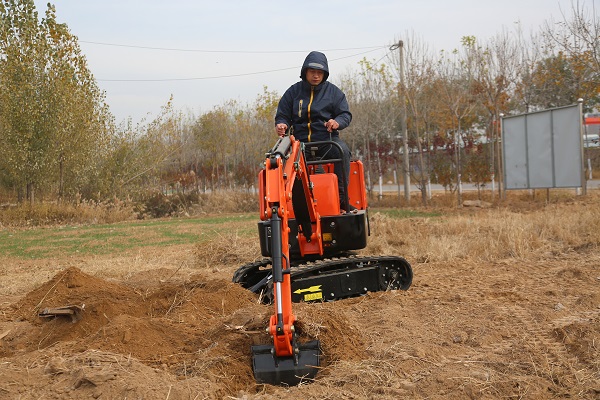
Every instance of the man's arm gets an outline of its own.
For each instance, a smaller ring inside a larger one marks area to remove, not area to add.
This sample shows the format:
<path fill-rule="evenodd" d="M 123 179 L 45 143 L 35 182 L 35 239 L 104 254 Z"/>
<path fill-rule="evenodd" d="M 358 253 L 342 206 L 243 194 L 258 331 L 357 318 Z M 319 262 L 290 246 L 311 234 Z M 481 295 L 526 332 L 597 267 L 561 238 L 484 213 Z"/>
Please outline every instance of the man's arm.
<path fill-rule="evenodd" d="M 338 130 L 342 130 L 350 125 L 352 119 L 352 115 L 350 111 L 349 106 L 345 94 L 338 88 L 338 95 L 339 99 L 335 108 L 334 115 L 335 115 L 334 119 L 338 126 L 337 128 L 333 127 L 331 129 Z"/>
<path fill-rule="evenodd" d="M 279 136 L 283 136 L 292 123 L 291 116 L 293 111 L 292 98 L 290 87 L 284 94 L 280 100 L 278 104 L 275 120 L 276 131 Z"/>

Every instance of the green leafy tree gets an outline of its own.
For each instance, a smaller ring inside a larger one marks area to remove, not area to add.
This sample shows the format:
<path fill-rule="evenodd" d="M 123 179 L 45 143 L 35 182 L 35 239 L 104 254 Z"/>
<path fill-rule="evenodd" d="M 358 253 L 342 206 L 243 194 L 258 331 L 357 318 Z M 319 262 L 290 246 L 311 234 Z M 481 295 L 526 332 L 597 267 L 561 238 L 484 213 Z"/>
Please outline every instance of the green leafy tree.
<path fill-rule="evenodd" d="M 48 59 L 46 70 L 47 90 L 46 95 L 48 99 L 45 117 L 51 142 L 52 160 L 55 173 L 53 177 L 58 184 L 58 195 L 60 199 L 66 194 L 73 195 L 80 192 L 83 186 L 88 183 L 87 177 L 94 174 L 95 164 L 93 160 L 98 151 L 106 141 L 106 132 L 103 119 L 107 117 L 104 102 L 104 95 L 100 90 L 87 66 L 87 62 L 80 49 L 76 37 L 71 34 L 66 24 L 57 23 L 55 6 L 49 5 L 43 24 L 47 41 Z"/>
<path fill-rule="evenodd" d="M 55 191 L 60 198 L 68 191 L 72 194 L 80 192 L 85 184 L 94 165 L 90 158 L 105 141 L 104 120 L 107 116 L 103 93 L 99 90 L 74 37 L 65 25 L 57 22 L 55 8 L 49 4 L 44 18 L 40 22 L 33 1 L 19 0 L 4 0 L 0 5 L 0 125 L 3 131 L 0 137 L 1 167 L 5 177 L 3 184 L 17 191 L 20 201 L 25 195 L 30 202 L 34 202 L 36 189 Z"/>
<path fill-rule="evenodd" d="M 178 170 L 178 157 L 185 143 L 182 139 L 181 116 L 173 107 L 173 100 L 172 98 L 161 108 L 161 112 L 149 122 L 142 120 L 135 127 L 130 119 L 121 125 L 111 139 L 111 150 L 105 164 L 107 172 L 104 179 L 110 179 L 109 191 L 111 195 L 119 197 L 131 195 L 135 198 L 145 197 L 147 193 L 160 190 L 164 175 Z"/>
<path fill-rule="evenodd" d="M 44 124 L 45 112 L 48 105 L 46 78 L 47 53 L 47 44 L 45 38 L 45 31 L 38 23 L 38 17 L 33 1 L 4 0 L 0 5 L 0 84 L 0 116 L 2 133 L 0 146 L 2 169 L 8 178 L 7 183 L 18 191 L 19 199 L 23 199 L 25 187 L 28 199 L 33 203 L 35 183 L 43 182 L 51 160 L 49 128 Z"/>

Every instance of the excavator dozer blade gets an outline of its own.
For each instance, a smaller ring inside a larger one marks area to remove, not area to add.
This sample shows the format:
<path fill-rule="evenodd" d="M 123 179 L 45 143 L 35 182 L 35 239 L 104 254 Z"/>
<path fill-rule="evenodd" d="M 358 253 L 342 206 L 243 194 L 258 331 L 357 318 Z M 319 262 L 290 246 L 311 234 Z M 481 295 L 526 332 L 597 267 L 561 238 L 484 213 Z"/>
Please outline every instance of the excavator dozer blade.
<path fill-rule="evenodd" d="M 274 354 L 274 347 L 271 345 L 266 345 L 252 346 L 252 352 L 253 368 L 255 380 L 259 383 L 294 386 L 304 381 L 311 382 L 319 371 L 321 350 L 319 341 L 312 341 L 300 345 L 296 364 L 294 357 L 276 357 Z"/>

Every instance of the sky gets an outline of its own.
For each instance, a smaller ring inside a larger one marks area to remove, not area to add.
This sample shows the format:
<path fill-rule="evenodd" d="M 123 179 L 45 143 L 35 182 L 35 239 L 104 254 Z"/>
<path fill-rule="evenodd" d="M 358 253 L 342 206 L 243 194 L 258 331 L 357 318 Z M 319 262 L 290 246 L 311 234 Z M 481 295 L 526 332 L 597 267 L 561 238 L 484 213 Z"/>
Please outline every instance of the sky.
<path fill-rule="evenodd" d="M 134 123 L 153 120 L 173 95 L 174 108 L 198 116 L 232 99 L 244 105 L 252 104 L 265 88 L 280 95 L 292 84 L 299 80 L 300 68 L 305 57 L 312 49 L 324 52 L 329 60 L 330 80 L 335 83 L 336 77 L 359 70 L 358 63 L 363 58 L 377 62 L 384 62 L 392 44 L 409 34 L 415 34 L 433 51 L 458 49 L 462 36 L 473 36 L 483 42 L 505 30 L 513 31 L 518 23 L 525 32 L 537 32 L 546 20 L 562 20 L 562 14 L 570 15 L 571 0 L 323 0 L 319 1 L 257 0 L 186 1 L 182 0 L 159 1 L 153 0 L 50 0 L 55 6 L 58 21 L 67 24 L 72 34 L 78 37 L 80 46 L 115 118 L 118 123 L 130 118 Z M 39 16 L 43 16 L 48 0 L 34 0 Z M 600 5 L 600 0 L 581 0 L 589 7 Z"/>

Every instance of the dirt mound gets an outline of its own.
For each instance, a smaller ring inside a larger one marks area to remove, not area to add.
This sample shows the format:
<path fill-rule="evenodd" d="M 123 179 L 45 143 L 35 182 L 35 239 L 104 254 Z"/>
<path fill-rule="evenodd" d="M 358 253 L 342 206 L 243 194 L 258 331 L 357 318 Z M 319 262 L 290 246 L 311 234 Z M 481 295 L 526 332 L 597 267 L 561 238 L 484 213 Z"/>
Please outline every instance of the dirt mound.
<path fill-rule="evenodd" d="M 45 378 L 67 374 L 72 389 L 93 388 L 92 393 L 118 397 L 122 388 L 112 388 L 122 374 L 114 369 L 115 365 L 126 365 L 126 370 L 134 369 L 142 375 L 155 374 L 168 377 L 167 382 L 195 379 L 203 382 L 215 399 L 256 386 L 251 370 L 250 347 L 255 344 L 268 344 L 271 340 L 264 330 L 272 311 L 270 306 L 259 305 L 254 294 L 225 280 L 208 280 L 199 275 L 178 283 L 154 278 L 167 275 L 162 271 L 136 276 L 124 283 L 111 282 L 88 275 L 76 268 L 67 268 L 8 308 L 3 318 L 5 327 L 11 320 L 10 329 L 3 339 L 0 355 L 6 359 L 36 358 L 40 374 Z M 363 358 L 361 334 L 334 306 L 324 304 L 316 307 L 299 305 L 297 313 L 306 323 L 299 325 L 301 340 L 322 339 L 329 362 L 344 359 L 350 360 Z M 81 310 L 76 321 L 67 316 L 39 317 L 41 310 L 77 305 Z M 89 365 L 97 366 L 87 371 Z M 222 385 L 224 378 L 229 384 Z"/>

